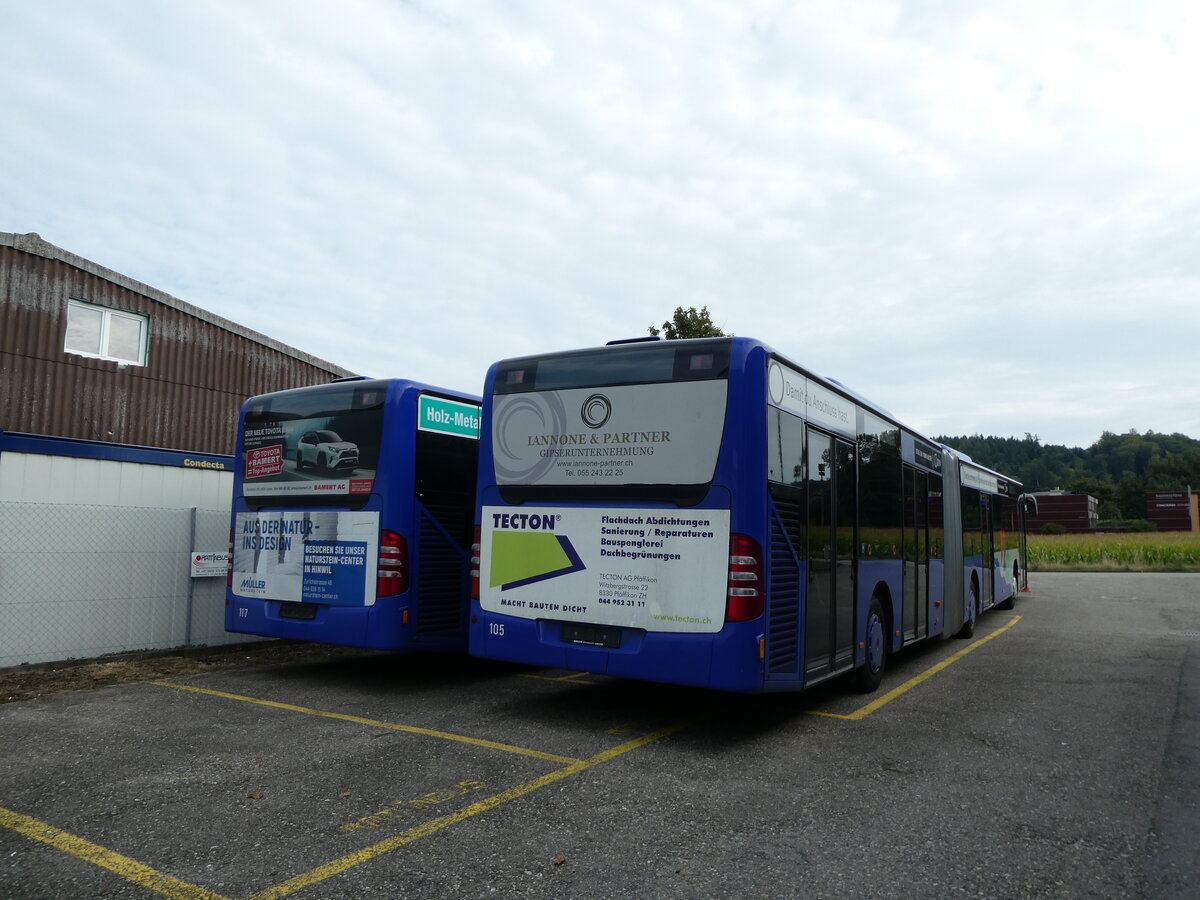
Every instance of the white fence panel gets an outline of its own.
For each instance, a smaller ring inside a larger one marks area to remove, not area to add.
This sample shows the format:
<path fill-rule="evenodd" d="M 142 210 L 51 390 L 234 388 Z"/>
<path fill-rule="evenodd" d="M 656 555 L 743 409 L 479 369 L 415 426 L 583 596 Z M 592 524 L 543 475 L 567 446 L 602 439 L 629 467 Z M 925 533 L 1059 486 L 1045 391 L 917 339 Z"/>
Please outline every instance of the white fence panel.
<path fill-rule="evenodd" d="M 87 658 L 114 652 L 167 648 L 189 644 L 216 644 L 246 641 L 245 636 L 224 633 L 224 578 L 190 578 L 191 551 L 225 550 L 228 544 L 228 515 L 226 511 L 0 501 L 0 667 L 73 658 Z"/>

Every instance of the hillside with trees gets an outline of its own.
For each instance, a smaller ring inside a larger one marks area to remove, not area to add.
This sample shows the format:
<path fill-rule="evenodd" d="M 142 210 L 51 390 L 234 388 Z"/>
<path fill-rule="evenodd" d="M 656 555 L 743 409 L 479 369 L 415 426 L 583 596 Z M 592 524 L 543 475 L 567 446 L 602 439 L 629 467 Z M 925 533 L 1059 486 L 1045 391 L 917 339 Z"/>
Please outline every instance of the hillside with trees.
<path fill-rule="evenodd" d="M 1036 435 L 1026 434 L 1024 439 L 975 436 L 943 436 L 935 439 L 967 454 L 983 465 L 1021 480 L 1027 491 L 1060 489 L 1072 492 L 1090 494 L 1098 499 L 1100 519 L 1140 519 L 1145 517 L 1145 492 L 1150 491 L 1169 491 L 1200 490 L 1200 441 L 1182 434 L 1139 433 L 1133 430 L 1123 434 L 1106 432 L 1089 448 L 1070 448 L 1060 445 L 1043 445 Z"/>

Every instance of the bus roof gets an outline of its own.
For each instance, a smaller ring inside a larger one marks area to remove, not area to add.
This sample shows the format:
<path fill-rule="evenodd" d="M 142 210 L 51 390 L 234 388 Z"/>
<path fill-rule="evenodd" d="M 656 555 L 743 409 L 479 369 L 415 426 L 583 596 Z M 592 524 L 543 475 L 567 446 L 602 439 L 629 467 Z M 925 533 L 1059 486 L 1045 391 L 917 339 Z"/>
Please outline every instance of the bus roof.
<path fill-rule="evenodd" d="M 632 352 L 661 350 L 668 343 L 671 347 L 709 346 L 723 343 L 745 348 L 747 353 L 755 347 L 762 348 L 768 356 L 775 357 L 808 378 L 815 380 L 824 388 L 836 393 L 930 445 L 951 453 L 958 462 L 1020 486 L 1020 482 L 1011 476 L 998 472 L 973 461 L 969 455 L 939 442 L 901 421 L 892 412 L 851 389 L 835 378 L 821 375 L 800 364 L 760 339 L 744 336 L 731 336 L 683 339 L 667 342 L 651 338 L 611 341 L 603 345 L 542 353 L 530 354 L 502 359 L 494 363 L 489 370 L 488 383 L 498 368 L 536 360 L 566 358 L 583 354 L 603 354 L 607 352 Z"/>

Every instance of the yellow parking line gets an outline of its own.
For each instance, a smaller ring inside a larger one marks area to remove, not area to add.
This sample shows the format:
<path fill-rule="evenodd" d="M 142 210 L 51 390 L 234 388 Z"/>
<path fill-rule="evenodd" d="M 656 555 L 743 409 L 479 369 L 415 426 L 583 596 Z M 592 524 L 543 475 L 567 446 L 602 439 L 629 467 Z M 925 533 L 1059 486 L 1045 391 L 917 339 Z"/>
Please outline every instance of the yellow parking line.
<path fill-rule="evenodd" d="M 107 870 L 128 881 L 175 900 L 228 900 L 223 896 L 159 872 L 130 858 L 70 834 L 33 818 L 0 808 L 0 825 L 33 840 L 47 845 L 80 860 Z"/>
<path fill-rule="evenodd" d="M 471 737 L 411 726 L 379 721 L 351 715 L 313 709 L 295 705 L 180 684 L 159 681 L 152 683 L 157 686 L 192 692 L 320 717 L 351 722 L 364 725 L 458 742 L 563 764 L 580 763 L 578 759 Z"/>
<path fill-rule="evenodd" d="M 693 723 L 689 721 L 671 726 L 602 752 L 584 760 L 579 760 L 565 767 L 479 801 L 455 812 L 430 821 L 370 846 L 349 854 L 252 896 L 246 900 L 277 900 L 434 833 L 449 826 L 460 822 L 586 770 L 674 733 Z"/>
<path fill-rule="evenodd" d="M 583 760 L 574 760 L 562 768 L 487 798 L 335 860 L 251 896 L 246 900 L 273 900 L 284 897 L 453 825 L 661 739 L 691 725 L 693 721 L 684 721 L 622 744 Z M 132 859 L 77 837 L 33 818 L 0 808 L 0 825 L 31 839 L 46 844 L 71 856 L 106 869 L 131 882 L 175 900 L 229 900 L 224 896 L 161 873 Z"/>
<path fill-rule="evenodd" d="M 974 642 L 922 673 L 907 681 L 880 697 L 849 714 L 838 714 L 813 710 L 805 711 L 810 715 L 847 720 L 861 720 L 945 669 L 979 647 L 999 636 L 1015 625 L 1022 617 L 1017 615 L 992 633 Z"/>

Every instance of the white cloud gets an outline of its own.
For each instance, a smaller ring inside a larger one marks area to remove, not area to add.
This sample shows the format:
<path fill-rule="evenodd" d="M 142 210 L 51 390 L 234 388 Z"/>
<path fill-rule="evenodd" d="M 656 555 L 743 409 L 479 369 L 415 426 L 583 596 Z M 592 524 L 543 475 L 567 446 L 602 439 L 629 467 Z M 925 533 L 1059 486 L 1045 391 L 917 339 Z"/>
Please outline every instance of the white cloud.
<path fill-rule="evenodd" d="M 10 74 L 0 85 L 8 148 L 0 176 L 9 230 L 28 232 L 342 365 L 478 391 L 488 364 L 501 356 L 586 345 L 643 332 L 678 306 L 705 305 L 729 331 L 765 337 L 799 361 L 838 378 L 932 431 L 1041 435 L 1049 442 L 1090 444 L 1103 429 L 1199 430 L 1190 357 L 1161 348 L 1200 325 L 1200 280 L 1194 250 L 1200 204 L 1195 179 L 1200 139 L 1189 96 L 1200 79 L 1200 22 L 1189 4 L 988 3 L 984 5 L 721 3 L 679 5 L 522 3 L 210 3 L 184 6 L 112 1 L 13 5 L 0 38 Z"/>

